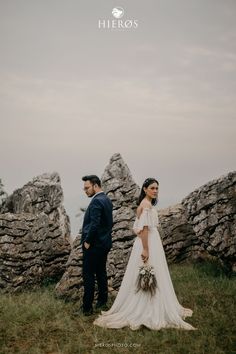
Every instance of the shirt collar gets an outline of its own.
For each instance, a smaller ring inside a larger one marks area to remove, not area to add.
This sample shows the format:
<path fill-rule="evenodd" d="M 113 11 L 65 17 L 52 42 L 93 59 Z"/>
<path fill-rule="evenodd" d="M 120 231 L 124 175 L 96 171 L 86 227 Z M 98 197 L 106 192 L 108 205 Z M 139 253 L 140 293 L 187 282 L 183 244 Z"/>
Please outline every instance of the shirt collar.
<path fill-rule="evenodd" d="M 91 199 L 91 200 L 96 196 L 101 193 L 104 193 L 104 191 L 100 191 L 96 193 L 95 193 Z"/>

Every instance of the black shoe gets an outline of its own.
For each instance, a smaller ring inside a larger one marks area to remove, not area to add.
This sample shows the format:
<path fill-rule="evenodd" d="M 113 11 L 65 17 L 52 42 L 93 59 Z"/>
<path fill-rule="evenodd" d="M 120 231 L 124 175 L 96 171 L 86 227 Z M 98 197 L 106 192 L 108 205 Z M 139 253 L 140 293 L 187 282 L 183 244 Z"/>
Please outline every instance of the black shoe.
<path fill-rule="evenodd" d="M 98 311 L 104 310 L 104 311 L 108 310 L 108 307 L 106 302 L 97 302 L 96 307 L 95 305 L 96 310 L 100 310 Z"/>
<path fill-rule="evenodd" d="M 74 317 L 76 317 L 84 315 L 85 316 L 89 316 L 93 314 L 93 309 L 91 308 L 88 310 L 84 310 L 83 306 L 82 305 L 79 309 L 79 310 L 73 312 L 72 315 Z"/>
<path fill-rule="evenodd" d="M 92 308 L 88 310 L 84 310 L 83 308 L 83 315 L 85 316 L 89 316 L 93 314 L 93 309 Z"/>

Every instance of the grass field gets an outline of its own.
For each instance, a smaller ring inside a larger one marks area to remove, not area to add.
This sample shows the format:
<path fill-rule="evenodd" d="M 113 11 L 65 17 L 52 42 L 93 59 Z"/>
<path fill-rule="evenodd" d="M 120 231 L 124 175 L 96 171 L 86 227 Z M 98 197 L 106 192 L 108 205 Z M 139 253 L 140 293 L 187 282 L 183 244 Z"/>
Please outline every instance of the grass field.
<path fill-rule="evenodd" d="M 0 354 L 10 354 L 14 353 L 35 354 L 60 354 L 97 353 L 176 354 L 204 354 L 231 354 L 236 353 L 236 341 L 235 337 L 236 325 L 235 305 L 236 299 L 236 277 L 228 277 L 215 263 L 201 263 L 199 264 L 174 264 L 170 266 L 170 271 L 177 296 L 181 304 L 194 310 L 193 317 L 185 319 L 196 327 L 198 331 L 188 331 L 172 329 L 163 329 L 159 331 L 152 331 L 145 328 L 135 331 L 126 328 L 117 330 L 99 328 L 91 325 L 96 315 L 88 317 L 73 317 L 73 313 L 81 304 L 66 302 L 56 298 L 54 294 L 54 284 L 50 283 L 34 290 L 12 295 L 6 294 L 0 294 Z M 109 299 L 111 304 L 113 299 Z"/>

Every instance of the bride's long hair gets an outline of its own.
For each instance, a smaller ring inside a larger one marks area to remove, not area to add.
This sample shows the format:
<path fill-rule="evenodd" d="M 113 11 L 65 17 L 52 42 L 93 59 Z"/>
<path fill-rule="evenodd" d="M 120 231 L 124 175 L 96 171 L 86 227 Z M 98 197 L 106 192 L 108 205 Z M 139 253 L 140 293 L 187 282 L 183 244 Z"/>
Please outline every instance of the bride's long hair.
<path fill-rule="evenodd" d="M 137 201 L 137 205 L 140 205 L 141 201 L 145 198 L 146 194 L 145 193 L 144 188 L 149 188 L 147 187 L 153 183 L 157 183 L 158 187 L 159 186 L 159 182 L 154 178 L 147 178 L 144 182 L 142 186 L 140 194 Z M 153 204 L 151 205 L 156 205 L 158 201 L 158 198 L 153 198 L 155 199 L 152 199 L 151 203 Z"/>

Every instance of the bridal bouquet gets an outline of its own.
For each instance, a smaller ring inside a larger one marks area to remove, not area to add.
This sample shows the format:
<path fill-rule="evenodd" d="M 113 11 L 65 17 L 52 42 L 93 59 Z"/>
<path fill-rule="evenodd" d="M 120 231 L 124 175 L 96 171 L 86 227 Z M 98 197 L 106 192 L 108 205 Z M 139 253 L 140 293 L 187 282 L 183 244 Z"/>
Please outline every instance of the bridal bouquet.
<path fill-rule="evenodd" d="M 146 292 L 149 292 L 151 295 L 152 296 L 156 293 L 157 283 L 156 277 L 155 275 L 154 268 L 151 266 L 147 264 L 145 264 L 140 267 L 139 266 L 139 271 L 138 276 L 136 282 L 136 292 L 142 290 Z"/>

